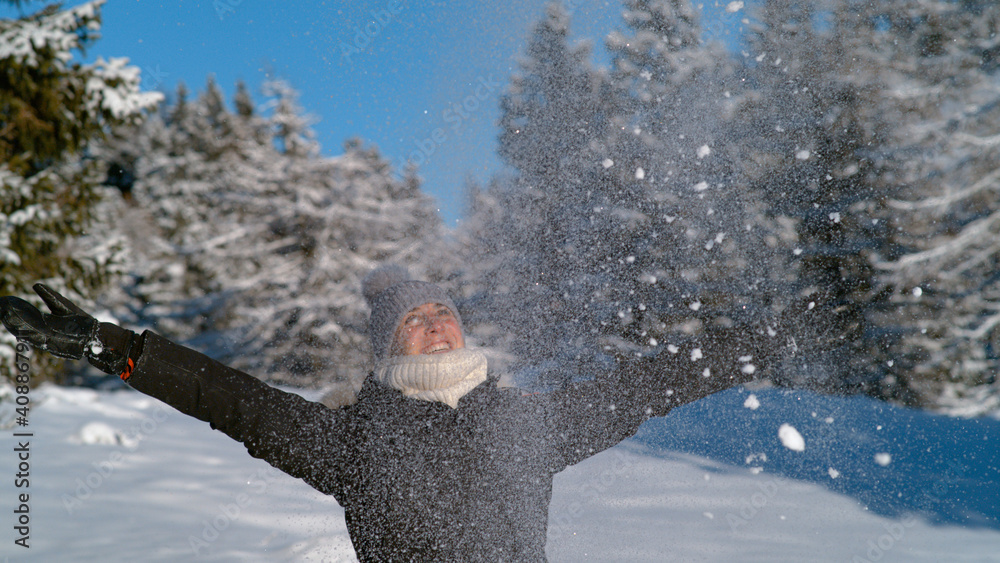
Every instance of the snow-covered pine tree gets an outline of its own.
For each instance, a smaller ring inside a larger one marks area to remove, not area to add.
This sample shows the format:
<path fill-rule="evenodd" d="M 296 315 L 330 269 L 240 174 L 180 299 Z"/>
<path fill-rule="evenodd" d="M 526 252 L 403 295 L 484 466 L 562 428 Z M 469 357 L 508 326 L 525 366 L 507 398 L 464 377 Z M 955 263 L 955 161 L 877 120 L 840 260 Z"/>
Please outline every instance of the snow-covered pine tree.
<path fill-rule="evenodd" d="M 654 148 L 668 148 L 662 156 L 671 158 L 675 169 L 694 169 L 695 165 L 679 166 L 675 163 L 684 153 L 693 154 L 701 147 L 716 140 L 724 116 L 729 113 L 733 86 L 731 57 L 720 44 L 702 41 L 698 11 L 689 0 L 629 0 L 624 3 L 623 19 L 628 32 L 615 31 L 608 36 L 605 43 L 612 56 L 612 83 L 621 94 L 615 98 L 621 104 L 616 117 L 628 119 L 618 125 Z"/>
<path fill-rule="evenodd" d="M 415 176 L 398 177 L 377 151 L 353 140 L 346 144 L 343 156 L 323 157 L 293 89 L 280 81 L 265 84 L 268 101 L 257 107 L 244 87 L 238 87 L 232 113 L 226 106 L 220 90 L 210 81 L 202 95 L 188 102 L 182 90 L 162 118 L 129 135 L 129 144 L 112 146 L 110 158 L 136 163 L 133 214 L 148 226 L 135 236 L 134 284 L 126 289 L 131 299 L 121 299 L 119 307 L 131 307 L 135 320 L 204 350 L 221 360 L 271 380 L 302 385 L 341 383 L 354 389 L 367 372 L 366 311 L 359 280 L 373 267 L 386 260 L 409 265 L 415 274 L 439 281 L 449 272 L 455 255 L 442 235 L 441 222 Z"/>
<path fill-rule="evenodd" d="M 906 399 L 907 390 L 885 372 L 892 329 L 881 320 L 889 305 L 871 263 L 872 256 L 894 254 L 893 234 L 885 218 L 883 185 L 877 178 L 885 145 L 885 123 L 876 108 L 881 87 L 861 37 L 877 23 L 838 0 L 820 3 L 791 0 L 766 0 L 755 13 L 755 23 L 748 38 L 749 53 L 745 53 L 747 79 L 754 87 L 739 110 L 740 122 L 734 131 L 739 143 L 738 162 L 772 222 L 779 260 L 774 269 L 783 274 L 785 294 L 816 295 L 816 306 L 802 325 L 804 353 L 799 355 L 809 364 L 787 371 L 795 383 L 838 392 L 865 392 L 876 396 Z"/>
<path fill-rule="evenodd" d="M 733 173 L 727 132 L 741 89 L 730 55 L 719 44 L 703 41 L 698 11 L 688 0 L 632 0 L 625 3 L 626 32 L 613 32 L 606 41 L 613 58 L 612 82 L 616 104 L 608 143 L 618 162 L 619 183 L 637 186 L 618 206 L 631 209 L 645 218 L 637 230 L 633 272 L 623 272 L 618 282 L 635 322 L 626 337 L 637 345 L 667 341 L 672 335 L 702 333 L 744 322 L 759 330 L 766 325 L 770 306 L 761 230 L 743 185 Z"/>
<path fill-rule="evenodd" d="M 161 99 L 158 93 L 141 93 L 139 71 L 122 58 L 102 59 L 86 65 L 74 57 L 99 36 L 101 0 L 64 10 L 55 5 L 17 19 L 0 19 L 0 222 L 0 295 L 20 295 L 42 305 L 30 288 L 40 280 L 84 304 L 107 284 L 121 262 L 122 241 L 111 235 L 106 227 L 120 211 L 102 183 L 106 176 L 99 163 L 87 156 L 88 147 L 114 125 L 136 122 Z M 13 373 L 13 337 L 0 330 L 0 365 L 5 373 Z M 49 357 L 36 355 L 34 372 L 37 377 L 56 376 Z"/>
<path fill-rule="evenodd" d="M 889 83 L 880 111 L 892 116 L 894 153 L 885 177 L 904 188 L 889 204 L 906 250 L 904 256 L 881 256 L 882 282 L 894 290 L 895 322 L 904 329 L 902 343 L 894 349 L 894 375 L 915 391 L 917 404 L 941 407 L 961 407 L 964 414 L 976 414 L 1000 405 L 1000 385 L 995 377 L 1000 365 L 1000 278 L 996 275 L 1000 254 L 1000 205 L 997 198 L 1000 119 L 1000 97 L 997 93 L 1000 19 L 1000 6 L 993 2 L 963 2 L 899 0 L 877 4 L 879 32 L 874 35 L 882 70 Z"/>
<path fill-rule="evenodd" d="M 668 337 L 698 332 L 711 322 L 732 323 L 733 318 L 721 318 L 750 287 L 747 263 L 732 246 L 743 234 L 731 232 L 732 225 L 745 226 L 738 198 L 719 189 L 726 178 L 724 161 L 712 154 L 715 136 L 724 122 L 726 63 L 712 61 L 718 49 L 701 45 L 689 3 L 635 2 L 626 14 L 638 40 L 617 33 L 608 41 L 616 60 L 613 75 L 590 67 L 587 48 L 568 45 L 569 18 L 559 4 L 549 4 L 545 18 L 536 25 L 520 68 L 502 101 L 500 153 L 515 174 L 495 177 L 485 189 L 472 188 L 471 245 L 488 258 L 476 260 L 485 289 L 475 306 L 488 312 L 494 337 L 510 339 L 509 349 L 532 374 L 523 382 L 550 384 L 545 373 L 551 365 L 560 375 L 575 368 L 580 375 L 592 375 L 594 362 L 608 361 L 618 354 L 651 353 L 668 344 Z M 727 283 L 742 275 L 741 283 Z"/>
<path fill-rule="evenodd" d="M 226 109 L 222 91 L 209 79 L 204 92 L 191 102 L 183 85 L 178 86 L 175 102 L 138 128 L 119 128 L 100 156 L 113 166 L 127 168 L 135 181 L 130 190 L 132 206 L 119 224 L 130 243 L 130 271 L 137 282 L 126 287 L 132 300 L 109 296 L 109 304 L 129 304 L 130 322 L 138 326 L 147 325 L 171 337 L 188 342 L 197 337 L 205 339 L 217 335 L 227 322 L 221 302 L 227 296 L 226 285 L 256 270 L 256 262 L 249 248 L 234 243 L 244 237 L 252 237 L 256 222 L 239 223 L 247 210 L 236 202 L 240 194 L 256 194 L 262 191 L 260 179 L 274 174 L 270 153 L 274 152 L 266 121 L 252 114 L 238 119 Z M 215 251 L 228 254 L 233 263 L 228 264 L 214 258 Z M 199 344 L 211 353 L 216 351 L 204 341 Z"/>
<path fill-rule="evenodd" d="M 593 358 L 595 337 L 611 314 L 613 297 L 608 294 L 607 263 L 617 263 L 629 244 L 605 226 L 614 212 L 608 201 L 614 179 L 604 162 L 611 158 L 602 142 L 607 130 L 607 78 L 589 65 L 589 46 L 569 46 L 569 16 L 560 3 L 549 3 L 544 18 L 533 28 L 520 68 L 501 99 L 499 154 L 514 174 L 495 177 L 485 190 L 473 193 L 472 212 L 465 224 L 465 240 L 470 241 L 473 255 L 467 259 L 479 290 L 473 298 L 476 321 L 489 325 L 495 338 L 508 340 L 516 365 L 542 371 L 538 377 L 529 377 L 521 384 L 535 384 L 531 379 L 545 380 L 546 366 L 555 363 L 564 374 L 566 366 L 585 364 Z"/>

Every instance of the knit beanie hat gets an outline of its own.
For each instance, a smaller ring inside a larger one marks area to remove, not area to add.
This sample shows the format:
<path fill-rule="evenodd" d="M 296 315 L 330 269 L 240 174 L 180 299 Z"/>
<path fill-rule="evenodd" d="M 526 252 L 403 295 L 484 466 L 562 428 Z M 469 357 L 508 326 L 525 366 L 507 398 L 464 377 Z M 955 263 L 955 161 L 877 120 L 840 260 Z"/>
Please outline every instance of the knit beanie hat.
<path fill-rule="evenodd" d="M 444 290 L 435 284 L 411 279 L 406 268 L 395 264 L 378 267 L 367 275 L 362 282 L 362 292 L 371 309 L 369 328 L 373 359 L 376 364 L 388 356 L 396 330 L 405 315 L 413 309 L 428 303 L 437 303 L 448 307 L 454 315 L 461 329 L 461 318 L 454 303 Z"/>

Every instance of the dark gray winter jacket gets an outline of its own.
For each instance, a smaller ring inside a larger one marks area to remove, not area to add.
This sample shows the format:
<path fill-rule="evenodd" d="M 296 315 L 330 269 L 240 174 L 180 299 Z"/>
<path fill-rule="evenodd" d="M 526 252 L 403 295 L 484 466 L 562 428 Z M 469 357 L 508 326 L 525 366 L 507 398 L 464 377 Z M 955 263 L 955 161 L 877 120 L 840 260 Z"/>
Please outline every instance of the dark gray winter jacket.
<path fill-rule="evenodd" d="M 497 387 L 491 378 L 460 399 L 457 410 L 441 403 L 412 399 L 369 378 L 354 405 L 333 409 L 272 387 L 248 375 L 146 331 L 142 351 L 128 384 L 206 422 L 244 444 L 252 455 L 334 497 L 344 508 L 351 538 L 360 561 L 544 561 L 548 510 L 554 474 L 633 435 L 644 420 L 746 379 L 737 357 L 747 353 L 733 349 L 717 353 L 729 373 L 704 374 L 709 361 L 693 348 L 664 355 L 664 359 L 631 364 L 594 380 L 549 393 L 528 395 Z"/>

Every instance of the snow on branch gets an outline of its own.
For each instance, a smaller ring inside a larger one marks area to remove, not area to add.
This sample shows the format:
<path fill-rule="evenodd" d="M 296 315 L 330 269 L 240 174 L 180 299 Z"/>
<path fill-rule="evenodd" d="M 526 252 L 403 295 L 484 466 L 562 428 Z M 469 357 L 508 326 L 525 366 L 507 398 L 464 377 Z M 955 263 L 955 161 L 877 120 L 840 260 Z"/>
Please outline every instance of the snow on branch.
<path fill-rule="evenodd" d="M 32 67 L 39 66 L 38 53 L 50 50 L 54 52 L 55 59 L 64 64 L 73 58 L 70 51 L 81 48 L 82 37 L 88 37 L 84 30 L 92 33 L 89 37 L 93 37 L 99 29 L 99 10 L 106 0 L 95 0 L 70 9 L 17 20 L 0 21 L 0 61 L 11 59 L 17 64 Z"/>
<path fill-rule="evenodd" d="M 123 120 L 151 109 L 164 99 L 160 92 L 143 92 L 139 90 L 141 81 L 140 70 L 137 66 L 129 66 L 127 58 L 111 58 L 107 60 L 100 56 L 95 63 L 86 67 L 93 71 L 86 83 L 87 97 L 89 101 L 88 109 L 94 112 L 98 111 L 107 112 L 116 120 Z"/>
<path fill-rule="evenodd" d="M 895 262 L 879 262 L 879 267 L 889 270 L 904 270 L 916 267 L 939 267 L 949 259 L 958 256 L 963 256 L 968 249 L 974 247 L 983 240 L 991 240 L 991 234 L 1000 224 L 1000 212 L 995 212 L 987 217 L 974 221 L 965 226 L 958 235 L 943 243 L 926 250 L 905 255 Z M 997 241 L 997 236 L 993 235 L 992 240 Z M 999 244 L 994 244 L 994 248 L 1000 246 Z"/>
<path fill-rule="evenodd" d="M 909 211 L 920 209 L 925 209 L 935 207 L 944 207 L 950 205 L 979 193 L 986 188 L 990 188 L 995 189 L 1000 187 L 1000 168 L 990 174 L 980 179 L 970 187 L 951 192 L 945 195 L 927 198 L 917 201 L 889 200 L 888 205 L 895 209 Z"/>

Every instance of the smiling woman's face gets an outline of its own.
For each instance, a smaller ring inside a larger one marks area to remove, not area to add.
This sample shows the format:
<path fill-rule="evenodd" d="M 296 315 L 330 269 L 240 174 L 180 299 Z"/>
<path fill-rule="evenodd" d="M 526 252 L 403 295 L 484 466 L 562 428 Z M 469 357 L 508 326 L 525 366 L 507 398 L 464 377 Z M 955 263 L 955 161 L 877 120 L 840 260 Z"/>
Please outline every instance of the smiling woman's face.
<path fill-rule="evenodd" d="M 443 353 L 464 347 L 464 338 L 457 318 L 447 306 L 436 303 L 428 303 L 410 310 L 404 317 L 396 331 L 391 351 L 391 356 Z"/>

